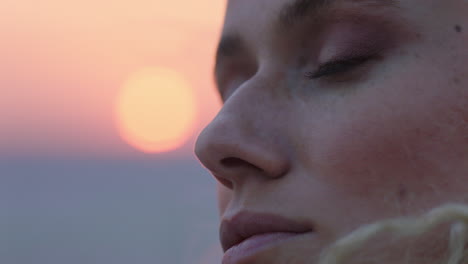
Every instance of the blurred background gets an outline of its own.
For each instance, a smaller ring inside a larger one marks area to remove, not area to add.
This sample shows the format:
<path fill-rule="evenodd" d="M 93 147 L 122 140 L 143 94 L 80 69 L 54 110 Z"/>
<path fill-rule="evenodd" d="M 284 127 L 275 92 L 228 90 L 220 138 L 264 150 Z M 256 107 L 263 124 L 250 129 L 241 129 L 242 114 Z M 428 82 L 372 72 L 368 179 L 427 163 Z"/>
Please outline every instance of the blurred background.
<path fill-rule="evenodd" d="M 198 163 L 193 154 L 194 141 L 201 129 L 213 118 L 220 107 L 211 74 L 226 1 L 214 0 L 182 1 L 147 0 L 0 0 L 0 264 L 130 264 L 220 264 L 221 250 L 218 244 L 215 181 Z"/>

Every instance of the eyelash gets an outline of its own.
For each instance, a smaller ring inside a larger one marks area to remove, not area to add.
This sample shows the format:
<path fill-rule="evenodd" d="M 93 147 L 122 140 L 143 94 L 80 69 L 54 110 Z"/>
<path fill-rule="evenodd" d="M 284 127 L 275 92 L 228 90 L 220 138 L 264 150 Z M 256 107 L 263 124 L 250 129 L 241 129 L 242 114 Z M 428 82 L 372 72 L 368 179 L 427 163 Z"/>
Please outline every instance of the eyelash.
<path fill-rule="evenodd" d="M 308 72 L 304 75 L 310 79 L 316 79 L 329 76 L 345 73 L 352 70 L 357 67 L 362 65 L 374 57 L 372 56 L 359 56 L 361 57 L 356 57 L 348 59 L 331 61 L 323 64 L 319 66 L 317 70 L 313 72 Z"/>

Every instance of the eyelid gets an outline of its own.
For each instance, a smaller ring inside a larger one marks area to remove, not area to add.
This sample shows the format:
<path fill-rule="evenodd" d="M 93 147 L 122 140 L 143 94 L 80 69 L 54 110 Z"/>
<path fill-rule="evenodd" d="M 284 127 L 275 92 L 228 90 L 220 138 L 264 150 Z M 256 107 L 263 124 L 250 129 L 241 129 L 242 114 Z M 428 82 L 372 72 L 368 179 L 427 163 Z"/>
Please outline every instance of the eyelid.
<path fill-rule="evenodd" d="M 339 60 L 335 61 L 331 61 L 319 66 L 318 69 L 313 72 L 309 72 L 304 75 L 310 79 L 316 79 L 329 76 L 336 74 L 345 73 L 357 67 L 362 65 L 370 60 L 377 58 L 374 54 L 369 56 L 354 57 L 352 58 Z"/>
<path fill-rule="evenodd" d="M 376 54 L 380 52 L 393 43 L 391 34 L 375 25 L 360 24 L 343 22 L 332 25 L 327 31 L 323 37 L 323 40 L 317 60 L 318 64 L 322 65 L 328 62 L 337 61 Z"/>

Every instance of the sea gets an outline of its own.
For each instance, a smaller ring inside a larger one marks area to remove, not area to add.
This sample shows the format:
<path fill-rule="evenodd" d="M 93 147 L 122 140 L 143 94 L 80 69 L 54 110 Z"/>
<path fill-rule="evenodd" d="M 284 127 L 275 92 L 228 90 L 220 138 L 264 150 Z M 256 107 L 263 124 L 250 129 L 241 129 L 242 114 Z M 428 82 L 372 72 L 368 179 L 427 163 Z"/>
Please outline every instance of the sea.
<path fill-rule="evenodd" d="M 221 263 L 221 251 L 218 240 L 218 215 L 216 211 L 216 201 L 215 180 L 193 159 L 176 160 L 148 159 L 140 160 L 136 159 L 66 158 L 17 157 L 0 159 L 0 264 L 217 264 Z"/>

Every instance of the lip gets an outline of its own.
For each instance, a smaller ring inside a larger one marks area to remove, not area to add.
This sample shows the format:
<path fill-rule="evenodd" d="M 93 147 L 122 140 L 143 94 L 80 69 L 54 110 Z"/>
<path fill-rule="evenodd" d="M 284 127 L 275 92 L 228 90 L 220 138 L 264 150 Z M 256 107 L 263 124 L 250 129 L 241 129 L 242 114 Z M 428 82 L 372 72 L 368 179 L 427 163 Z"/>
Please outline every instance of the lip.
<path fill-rule="evenodd" d="M 315 231 L 310 223 L 296 221 L 274 214 L 260 214 L 246 211 L 242 211 L 231 218 L 223 220 L 220 227 L 220 233 L 221 243 L 225 254 L 223 259 L 223 263 L 236 263 L 235 260 L 253 255 L 259 250 L 266 248 L 264 247 L 272 246 L 290 239 L 307 234 L 311 234 Z"/>

